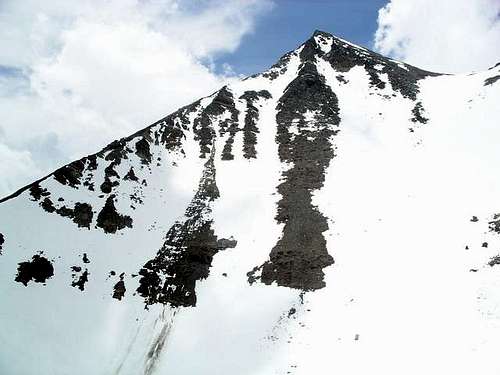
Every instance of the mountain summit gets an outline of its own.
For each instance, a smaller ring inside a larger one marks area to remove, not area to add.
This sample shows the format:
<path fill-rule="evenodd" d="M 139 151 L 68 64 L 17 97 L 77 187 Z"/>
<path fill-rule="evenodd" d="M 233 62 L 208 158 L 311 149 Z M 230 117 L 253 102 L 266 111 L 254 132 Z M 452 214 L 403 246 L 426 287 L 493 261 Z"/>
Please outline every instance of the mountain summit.
<path fill-rule="evenodd" d="M 73 162 L 0 201 L 0 298 L 2 302 L 0 341 L 0 373 L 7 375 L 112 374 L 232 375 L 237 374 L 411 374 L 474 373 L 498 375 L 500 367 L 495 355 L 500 344 L 500 188 L 499 164 L 500 66 L 470 75 L 439 75 L 396 61 L 318 30 L 305 43 L 282 57 L 268 70 L 228 86 L 91 155 Z"/>

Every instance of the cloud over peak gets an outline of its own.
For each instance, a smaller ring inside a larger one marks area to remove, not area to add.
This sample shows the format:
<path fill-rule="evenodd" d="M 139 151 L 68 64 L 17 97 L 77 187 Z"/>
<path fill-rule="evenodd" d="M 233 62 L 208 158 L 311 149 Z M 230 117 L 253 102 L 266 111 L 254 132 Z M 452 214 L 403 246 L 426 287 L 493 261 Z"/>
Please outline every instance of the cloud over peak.
<path fill-rule="evenodd" d="M 500 61 L 500 0 L 392 0 L 379 11 L 378 24 L 378 29 L 375 36 L 375 48 L 383 54 L 390 55 L 422 68 L 435 71 L 453 73 L 485 69 Z"/>

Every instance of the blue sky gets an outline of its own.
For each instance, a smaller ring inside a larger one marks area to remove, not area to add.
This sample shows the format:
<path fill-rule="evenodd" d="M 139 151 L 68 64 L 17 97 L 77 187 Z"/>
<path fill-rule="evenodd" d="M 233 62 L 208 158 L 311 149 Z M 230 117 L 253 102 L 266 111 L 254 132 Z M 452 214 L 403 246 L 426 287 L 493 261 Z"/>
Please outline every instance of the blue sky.
<path fill-rule="evenodd" d="M 378 10 L 388 3 L 384 0 L 276 0 L 273 8 L 259 17 L 256 22 L 255 31 L 243 37 L 240 47 L 233 53 L 219 56 L 214 60 L 218 65 L 223 62 L 229 63 L 238 74 L 249 75 L 262 71 L 274 63 L 281 56 L 306 40 L 312 33 L 316 29 L 329 32 L 352 42 L 373 49 L 374 34 L 377 29 L 377 22 Z"/>

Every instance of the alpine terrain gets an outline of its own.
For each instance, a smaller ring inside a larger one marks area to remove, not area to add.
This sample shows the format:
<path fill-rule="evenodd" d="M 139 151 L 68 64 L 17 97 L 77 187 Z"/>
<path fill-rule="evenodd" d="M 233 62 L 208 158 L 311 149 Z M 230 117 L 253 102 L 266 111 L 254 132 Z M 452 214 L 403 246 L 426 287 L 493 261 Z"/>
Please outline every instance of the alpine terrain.
<path fill-rule="evenodd" d="M 500 310 L 500 64 L 486 71 L 460 75 L 435 74 L 382 56 L 318 30 L 304 44 L 285 55 L 268 70 L 228 86 L 91 155 L 71 163 L 0 201 L 0 375 L 52 375 L 75 374 L 112 375 L 231 375 L 500 374 Z"/>

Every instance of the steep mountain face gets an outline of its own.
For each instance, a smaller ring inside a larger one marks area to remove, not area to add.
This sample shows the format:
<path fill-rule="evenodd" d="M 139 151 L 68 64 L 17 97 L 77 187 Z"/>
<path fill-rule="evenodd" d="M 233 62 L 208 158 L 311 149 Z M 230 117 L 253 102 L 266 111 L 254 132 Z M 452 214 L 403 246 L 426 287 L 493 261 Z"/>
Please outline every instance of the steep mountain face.
<path fill-rule="evenodd" d="M 0 374 L 215 374 L 422 374 L 461 373 L 499 374 L 500 366 L 495 356 L 500 343 L 500 174 L 496 172 L 500 161 L 500 64 L 484 72 L 465 75 L 439 75 L 394 61 L 320 31 L 265 72 L 232 84 L 93 154 L 65 166 L 0 201 L 0 343 Z"/>

